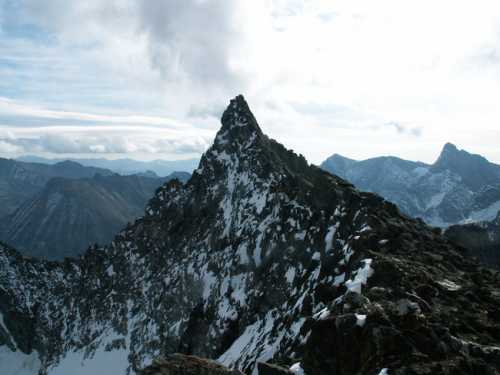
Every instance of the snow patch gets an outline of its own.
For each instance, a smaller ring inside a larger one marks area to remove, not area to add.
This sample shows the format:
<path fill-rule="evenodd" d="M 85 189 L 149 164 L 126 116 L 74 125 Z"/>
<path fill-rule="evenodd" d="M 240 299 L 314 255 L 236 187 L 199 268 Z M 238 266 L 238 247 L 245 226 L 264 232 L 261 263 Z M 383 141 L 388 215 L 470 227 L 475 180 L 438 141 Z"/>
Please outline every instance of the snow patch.
<path fill-rule="evenodd" d="M 300 362 L 296 362 L 298 363 L 293 364 L 289 369 L 293 374 L 298 375 L 305 375 L 305 373 L 302 367 Z"/>
<path fill-rule="evenodd" d="M 38 375 L 41 368 L 41 362 L 37 353 L 34 351 L 30 354 L 26 354 L 18 350 L 16 351 L 12 351 L 6 346 L 0 346 L 0 355 L 1 373 L 7 375 Z M 71 371 L 64 375 L 72 373 Z"/>
<path fill-rule="evenodd" d="M 365 325 L 366 321 L 366 315 L 359 314 L 355 314 L 357 320 L 356 323 L 357 326 L 362 327 Z"/>
<path fill-rule="evenodd" d="M 457 291 L 461 289 L 462 287 L 454 282 L 447 279 L 443 279 L 443 280 L 436 282 L 440 285 L 446 289 L 450 291 Z"/>
<path fill-rule="evenodd" d="M 291 267 L 286 271 L 285 277 L 288 283 L 291 284 L 292 284 L 295 278 L 295 272 L 296 274 L 295 268 Z"/>
<path fill-rule="evenodd" d="M 328 228 L 327 234 L 325 236 L 325 253 L 327 253 L 332 249 L 333 245 L 333 238 L 336 232 L 338 226 L 338 222 L 337 224 L 332 226 Z"/>
<path fill-rule="evenodd" d="M 345 273 L 342 273 L 342 274 L 335 276 L 333 284 L 335 285 L 333 286 L 338 286 L 344 282 L 345 280 Z"/>
<path fill-rule="evenodd" d="M 330 314 L 330 312 L 328 308 L 325 308 L 323 309 L 317 313 L 313 315 L 313 318 L 319 320 L 323 320 L 327 318 Z"/>
<path fill-rule="evenodd" d="M 114 276 L 115 274 L 113 265 L 111 264 L 106 270 L 106 274 L 110 277 Z"/>
<path fill-rule="evenodd" d="M 369 277 L 373 274 L 373 270 L 371 267 L 372 259 L 365 259 L 361 261 L 365 264 L 365 265 L 357 270 L 354 279 L 350 279 L 345 282 L 345 285 L 348 290 L 356 293 L 361 294 L 361 289 L 362 285 L 366 285 Z"/>
<path fill-rule="evenodd" d="M 122 374 L 126 374 L 129 366 L 128 356 L 130 352 L 126 349 L 121 349 L 109 351 L 105 351 L 101 345 L 92 356 L 87 357 L 83 351 L 78 351 L 68 352 L 57 365 L 49 367 L 48 375 L 90 375 L 88 374 L 97 375 Z"/>

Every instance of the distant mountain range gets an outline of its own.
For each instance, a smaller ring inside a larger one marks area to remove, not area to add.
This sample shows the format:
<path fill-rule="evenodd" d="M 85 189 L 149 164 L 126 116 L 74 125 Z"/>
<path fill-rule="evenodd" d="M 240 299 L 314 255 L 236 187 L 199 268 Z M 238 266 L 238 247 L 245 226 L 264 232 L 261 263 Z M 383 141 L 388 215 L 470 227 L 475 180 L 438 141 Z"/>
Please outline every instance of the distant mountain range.
<path fill-rule="evenodd" d="M 105 176 L 114 174 L 113 172 L 107 169 L 92 167 L 86 167 L 71 161 L 63 161 L 50 165 L 38 163 L 25 162 L 9 159 L 0 158 L 0 217 L 10 214 L 16 209 L 25 201 L 41 190 L 50 179 L 56 177 L 60 177 L 69 179 L 90 178 L 97 174 Z"/>
<path fill-rule="evenodd" d="M 106 169 L 84 166 L 72 161 L 65 161 L 50 165 L 38 163 L 28 163 L 6 159 L 0 159 L 0 203 L 0 239 L 16 247 L 25 255 L 36 256 L 48 259 L 60 259 L 81 254 L 90 244 L 97 243 L 103 244 L 109 242 L 114 234 L 143 213 L 146 202 L 163 183 L 175 177 L 184 182 L 189 178 L 190 174 L 186 172 L 176 172 L 167 177 L 160 178 L 153 173 L 149 174 L 122 176 Z"/>
<path fill-rule="evenodd" d="M 462 223 L 493 220 L 500 209 L 500 165 L 492 163 L 480 155 L 471 154 L 449 143 L 444 147 L 437 161 L 433 164 L 405 160 L 390 156 L 357 161 L 335 154 L 327 159 L 321 164 L 321 168 L 348 180 L 362 190 L 376 193 L 398 205 L 403 212 L 413 217 L 419 217 L 431 225 L 442 227 Z"/>
<path fill-rule="evenodd" d="M 48 164 L 54 164 L 66 160 L 70 160 L 78 163 L 84 166 L 104 168 L 123 175 L 138 174 L 150 171 L 161 177 L 167 176 L 176 171 L 182 171 L 191 173 L 198 165 L 200 159 L 172 160 L 164 160 L 142 161 L 125 158 L 126 159 L 113 159 L 115 160 L 101 158 L 95 159 L 52 159 L 29 155 L 20 157 L 17 160 L 28 162 L 34 162 Z"/>

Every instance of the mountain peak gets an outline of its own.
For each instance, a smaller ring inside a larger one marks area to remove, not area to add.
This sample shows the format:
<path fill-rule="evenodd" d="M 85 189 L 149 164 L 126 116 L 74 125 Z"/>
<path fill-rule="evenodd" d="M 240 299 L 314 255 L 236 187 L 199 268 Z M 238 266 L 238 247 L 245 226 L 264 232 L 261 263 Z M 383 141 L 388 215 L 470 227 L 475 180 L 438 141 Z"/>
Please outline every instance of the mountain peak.
<path fill-rule="evenodd" d="M 454 145 L 450 143 L 446 143 L 437 161 L 433 164 L 432 169 L 436 171 L 441 171 L 448 170 L 459 175 L 463 182 L 475 191 L 486 184 L 498 183 L 500 175 L 500 168 L 480 155 L 472 154 L 464 150 L 460 150 Z"/>
<path fill-rule="evenodd" d="M 444 146 L 442 152 L 442 153 L 457 152 L 459 151 L 457 147 L 453 144 L 449 142 L 447 142 Z"/>
<path fill-rule="evenodd" d="M 448 142 L 444 145 L 442 150 L 435 164 L 439 166 L 449 166 L 449 164 L 460 158 L 466 157 L 470 154 L 463 150 L 459 150 L 454 144 Z"/>
<path fill-rule="evenodd" d="M 261 138 L 263 134 L 250 108 L 243 95 L 239 95 L 232 99 L 223 114 L 221 120 L 222 126 L 217 135 L 215 143 L 225 143 L 239 140 L 242 141 L 246 141 L 256 136 Z"/>

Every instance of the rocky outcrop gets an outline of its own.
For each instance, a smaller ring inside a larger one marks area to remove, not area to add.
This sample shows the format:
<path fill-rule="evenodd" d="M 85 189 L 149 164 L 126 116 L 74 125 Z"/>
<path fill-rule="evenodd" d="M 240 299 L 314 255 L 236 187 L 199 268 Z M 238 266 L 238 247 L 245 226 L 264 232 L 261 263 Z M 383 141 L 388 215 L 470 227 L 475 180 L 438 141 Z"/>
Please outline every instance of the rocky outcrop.
<path fill-rule="evenodd" d="M 387 369 L 389 374 L 492 374 L 496 374 L 500 364 L 500 332 L 498 322 L 498 290 L 488 286 L 500 283 L 500 274 L 484 269 L 481 274 L 482 286 L 455 274 L 453 280 L 443 279 L 444 272 L 441 267 L 463 269 L 460 260 L 452 264 L 444 261 L 434 267 L 423 269 L 415 259 L 407 263 L 401 261 L 402 253 L 388 255 L 386 259 L 378 258 L 378 267 L 374 265 L 374 274 L 364 295 L 348 293 L 342 303 L 332 305 L 324 315 L 312 323 L 310 337 L 305 345 L 302 363 L 305 373 L 318 375 L 377 374 Z M 382 273 L 397 267 L 400 271 L 389 275 Z"/>
<path fill-rule="evenodd" d="M 151 365 L 139 372 L 139 375 L 242 375 L 244 374 L 237 370 L 231 370 L 213 361 L 193 356 L 183 355 L 178 353 L 170 355 L 165 358 L 160 358 L 153 361 L 152 365 Z"/>
<path fill-rule="evenodd" d="M 400 213 L 396 206 L 375 195 L 358 191 L 351 184 L 312 165 L 264 134 L 242 96 L 233 99 L 222 117 L 222 125 L 211 148 L 203 155 L 199 167 L 186 184 L 174 180 L 161 187 L 147 205 L 145 216 L 120 232 L 108 246 L 90 248 L 80 259 L 54 263 L 24 258 L 11 248 L 0 246 L 0 311 L 11 346 L 28 355 L 35 352 L 40 358 L 42 374 L 72 373 L 76 363 L 90 369 L 113 359 L 113 374 L 135 373 L 157 357 L 179 352 L 214 359 L 228 368 L 256 374 L 260 362 L 287 367 L 295 374 L 371 375 L 442 368 L 461 374 L 463 366 L 498 372 L 500 285 L 497 273 L 480 267 L 459 248 L 420 220 L 413 220 Z"/>
<path fill-rule="evenodd" d="M 293 375 L 294 373 L 288 369 L 277 365 L 266 363 L 260 362 L 258 363 L 257 364 L 257 369 L 258 375 Z"/>

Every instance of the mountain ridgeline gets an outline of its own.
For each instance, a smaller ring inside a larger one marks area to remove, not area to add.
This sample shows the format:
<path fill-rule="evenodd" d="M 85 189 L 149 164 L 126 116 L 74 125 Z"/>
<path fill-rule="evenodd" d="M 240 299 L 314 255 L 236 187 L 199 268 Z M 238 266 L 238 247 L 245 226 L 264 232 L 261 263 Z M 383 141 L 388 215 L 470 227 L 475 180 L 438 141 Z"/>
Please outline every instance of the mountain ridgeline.
<path fill-rule="evenodd" d="M 156 189 L 166 181 L 176 177 L 185 182 L 190 176 L 187 172 L 176 172 L 161 179 L 152 172 L 139 175 L 121 176 L 109 170 L 90 166 L 84 166 L 72 161 L 62 161 L 51 165 L 24 162 L 7 159 L 0 159 L 0 174 L 3 178 L 0 188 L 0 201 L 4 203 L 0 209 L 0 240 L 14 246 L 25 255 L 36 256 L 47 259 L 62 259 L 66 256 L 78 256 L 90 245 L 96 243 L 104 244 L 110 241 L 117 232 L 127 224 L 143 214 L 145 205 Z"/>
<path fill-rule="evenodd" d="M 148 171 L 152 172 L 161 177 L 166 177 L 175 172 L 184 172 L 191 173 L 196 167 L 199 161 L 198 159 L 174 160 L 162 160 L 142 161 L 130 159 L 106 159 L 102 158 L 92 159 L 83 159 L 69 159 L 84 166 L 102 168 L 110 170 L 116 173 L 124 175 L 141 174 Z M 52 159 L 28 155 L 18 158 L 17 160 L 28 162 L 33 162 L 47 164 L 54 164 L 67 160 L 65 159 Z"/>
<path fill-rule="evenodd" d="M 112 240 L 115 234 L 128 223 L 143 215 L 145 206 L 148 200 L 165 181 L 178 177 L 185 181 L 190 175 L 181 173 L 165 178 L 153 178 L 134 175 L 122 176 L 116 174 L 107 176 L 97 175 L 92 178 L 76 179 L 54 178 L 48 181 L 45 187 L 33 197 L 25 202 L 15 211 L 4 219 L 5 223 L 0 229 L 0 239 L 14 246 L 25 255 L 35 256 L 47 259 L 61 259 L 82 254 L 89 246 L 96 243 L 105 244 Z"/>
<path fill-rule="evenodd" d="M 435 230 L 400 213 L 396 206 L 373 194 L 360 192 L 347 182 L 307 163 L 305 159 L 263 134 L 242 95 L 232 100 L 222 117 L 222 128 L 186 184 L 173 180 L 163 185 L 148 203 L 145 216 L 123 229 L 108 246 L 90 248 L 80 259 L 54 263 L 23 257 L 9 246 L 0 246 L 0 365 L 13 373 L 23 366 L 41 374 L 123 374 L 138 372 L 155 358 L 177 352 L 211 358 L 228 367 L 259 375 L 275 367 L 260 363 L 270 363 L 291 368 L 282 372 L 308 375 L 447 374 L 494 374 L 500 371 L 500 276 L 464 257 L 462 247 L 456 247 Z M 167 362 L 157 362 L 144 373 L 155 374 L 174 366 L 183 357 L 173 357 Z M 189 359 L 213 370 L 212 374 L 232 373 L 214 365 Z"/>
<path fill-rule="evenodd" d="M 30 163 L 0 158 L 0 217 L 11 214 L 23 203 L 41 190 L 50 179 L 56 177 L 60 177 L 69 179 L 90 178 L 97 174 L 104 176 L 114 174 L 110 170 L 93 167 L 85 167 L 77 163 L 69 161 L 63 161 L 52 165 L 48 165 L 37 163 Z"/>
<path fill-rule="evenodd" d="M 493 164 L 481 156 L 468 153 L 448 143 L 444 147 L 437 161 L 432 165 L 400 159 L 395 157 L 380 157 L 361 161 L 357 161 L 335 154 L 321 164 L 322 168 L 351 182 L 362 190 L 374 192 L 395 203 L 405 213 L 413 217 L 420 217 L 433 226 L 445 227 L 455 224 L 480 221 L 489 221 L 494 219 L 500 209 L 500 165 Z"/>

